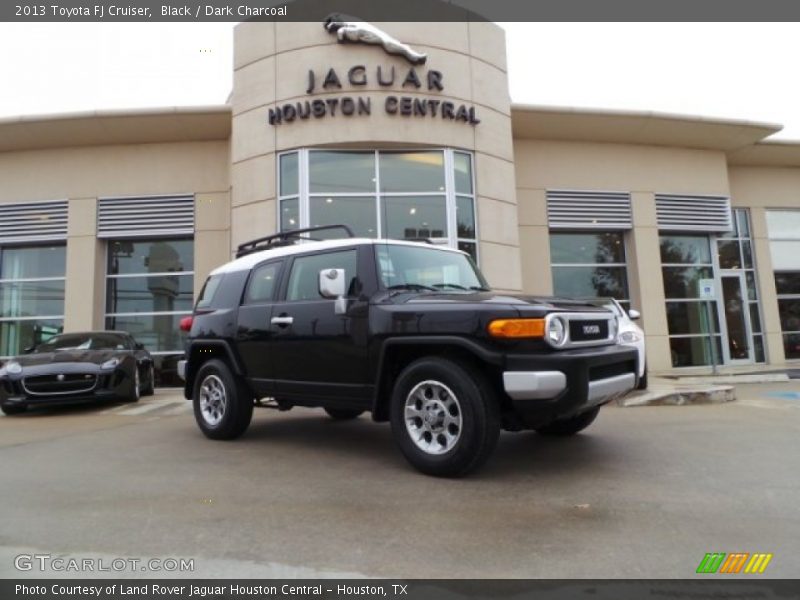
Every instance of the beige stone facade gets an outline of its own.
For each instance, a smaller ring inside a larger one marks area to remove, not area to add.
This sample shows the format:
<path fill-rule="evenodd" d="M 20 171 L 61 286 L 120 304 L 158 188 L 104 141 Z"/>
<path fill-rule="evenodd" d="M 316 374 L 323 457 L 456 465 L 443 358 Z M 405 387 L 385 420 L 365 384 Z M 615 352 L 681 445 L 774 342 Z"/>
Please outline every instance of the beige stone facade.
<path fill-rule="evenodd" d="M 194 204 L 192 290 L 196 298 L 209 271 L 230 259 L 239 243 L 276 232 L 281 216 L 281 155 L 290 154 L 299 160 L 299 188 L 290 199 L 299 203 L 298 219 L 307 221 L 314 183 L 308 180 L 309 155 L 315 151 L 438 152 L 444 157 L 445 183 L 440 189 L 448 210 L 441 243 L 460 244 L 464 235 L 473 235 L 479 264 L 492 285 L 499 290 L 545 295 L 557 292 L 551 258 L 554 234 L 603 232 L 602 227 L 579 222 L 574 229 L 554 228 L 547 200 L 555 190 L 617 195 L 630 201 L 630 224 L 610 227 L 623 243 L 629 305 L 641 311 L 650 371 L 665 373 L 676 369 L 676 324 L 671 322 L 661 254 L 665 235 L 703 236 L 715 253 L 719 231 L 672 231 L 660 221 L 657 197 L 729 199 L 733 209 L 746 209 L 751 231 L 744 243 L 752 252 L 758 299 L 749 326 L 763 344 L 763 362 L 750 351 L 749 360 L 728 361 L 737 368 L 773 368 L 791 364 L 786 355 L 766 217 L 769 210 L 800 209 L 800 145 L 763 141 L 780 128 L 775 125 L 666 115 L 512 106 L 509 97 L 503 31 L 492 23 L 381 23 L 376 26 L 428 56 L 425 65 L 415 65 L 372 44 L 341 44 L 319 23 L 242 23 L 234 31 L 234 84 L 228 106 L 7 119 L 0 124 L 0 259 L 3 249 L 65 243 L 63 329 L 72 330 L 107 327 L 109 235 L 99 234 L 100 207 L 106 198 L 144 199 L 191 195 Z M 55 237 L 4 238 L 2 206 L 67 200 L 66 230 Z M 462 233 L 455 205 L 466 198 L 474 207 L 473 233 Z M 466 193 L 459 186 L 453 160 L 467 157 L 474 187 Z M 715 279 L 739 277 L 714 258 L 710 273 Z M 0 270 L 0 286 L 21 284 Z M 1 305 L 11 296 L 0 295 L 0 320 L 13 321 Z M 384 193 L 376 184 L 375 197 L 379 207 Z M 149 239 L 141 230 L 133 239 Z M 453 113 L 442 116 L 448 102 Z"/>

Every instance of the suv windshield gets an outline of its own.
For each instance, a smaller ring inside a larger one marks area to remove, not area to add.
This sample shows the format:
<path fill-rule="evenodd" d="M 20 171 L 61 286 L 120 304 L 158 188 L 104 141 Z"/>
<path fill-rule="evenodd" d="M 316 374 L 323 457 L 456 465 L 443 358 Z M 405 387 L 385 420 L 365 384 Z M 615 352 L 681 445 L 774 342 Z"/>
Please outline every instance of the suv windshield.
<path fill-rule="evenodd" d="M 376 246 L 381 283 L 388 289 L 445 290 L 489 290 L 488 286 L 482 275 L 472 261 L 466 254 L 430 247 L 423 247 L 386 244 Z"/>

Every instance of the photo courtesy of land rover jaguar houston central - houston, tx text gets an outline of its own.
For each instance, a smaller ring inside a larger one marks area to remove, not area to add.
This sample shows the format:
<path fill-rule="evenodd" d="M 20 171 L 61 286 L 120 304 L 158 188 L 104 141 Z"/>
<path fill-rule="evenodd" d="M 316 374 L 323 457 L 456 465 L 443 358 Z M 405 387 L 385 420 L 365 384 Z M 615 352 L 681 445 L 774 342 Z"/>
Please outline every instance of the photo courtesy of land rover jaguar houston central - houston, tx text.
<path fill-rule="evenodd" d="M 179 372 L 185 381 L 185 398 L 193 400 L 196 422 L 207 437 L 224 441 L 240 437 L 250 425 L 254 405 L 289 411 L 293 406 L 322 407 L 333 419 L 352 419 L 368 411 L 376 422 L 390 421 L 394 439 L 407 460 L 424 474 L 459 477 L 476 469 L 492 454 L 501 431 L 534 430 L 543 434 L 570 435 L 591 425 L 601 406 L 636 387 L 639 373 L 637 350 L 617 344 L 617 316 L 602 307 L 578 301 L 492 292 L 468 253 L 429 243 L 355 238 L 347 225 L 336 225 L 283 232 L 239 245 L 236 259 L 210 273 L 192 313 L 180 325 L 189 335 Z M 339 231 L 347 237 L 333 239 Z"/>

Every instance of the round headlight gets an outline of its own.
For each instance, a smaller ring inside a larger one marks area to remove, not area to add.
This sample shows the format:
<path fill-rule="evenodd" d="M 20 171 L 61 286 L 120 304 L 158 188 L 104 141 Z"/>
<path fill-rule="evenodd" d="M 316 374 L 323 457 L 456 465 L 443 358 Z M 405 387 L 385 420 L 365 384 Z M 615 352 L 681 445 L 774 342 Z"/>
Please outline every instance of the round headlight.
<path fill-rule="evenodd" d="M 22 372 L 22 366 L 18 362 L 10 361 L 5 365 L 5 369 L 8 374 L 18 374 Z"/>
<path fill-rule="evenodd" d="M 632 331 L 625 331 L 619 334 L 619 343 L 634 343 L 640 341 L 640 336 L 636 332 Z"/>
<path fill-rule="evenodd" d="M 550 344 L 557 347 L 562 345 L 566 340 L 566 327 L 563 319 L 559 317 L 555 317 L 551 319 L 550 318 L 547 329 L 547 337 Z"/>

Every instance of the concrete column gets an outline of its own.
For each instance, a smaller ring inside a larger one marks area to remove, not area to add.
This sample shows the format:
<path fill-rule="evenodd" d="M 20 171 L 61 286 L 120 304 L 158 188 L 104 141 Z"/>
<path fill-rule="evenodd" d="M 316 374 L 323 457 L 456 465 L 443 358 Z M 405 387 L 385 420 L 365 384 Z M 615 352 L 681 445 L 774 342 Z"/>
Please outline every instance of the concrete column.
<path fill-rule="evenodd" d="M 208 275 L 213 269 L 225 263 L 231 259 L 230 246 L 230 226 L 231 216 L 230 195 L 229 191 L 220 193 L 198 193 L 195 197 L 195 212 L 194 261 L 194 297 L 197 298 Z"/>
<path fill-rule="evenodd" d="M 542 189 L 517 189 L 520 252 L 523 258 L 522 263 L 522 277 L 523 291 L 530 294 L 543 295 L 552 295 L 553 290 L 546 202 L 546 191 Z"/>
<path fill-rule="evenodd" d="M 105 274 L 105 243 L 96 239 L 96 220 L 97 198 L 71 198 L 68 203 L 68 230 L 66 264 L 65 301 L 65 314 L 64 331 L 71 331 L 100 329 L 104 328 Z"/>
<path fill-rule="evenodd" d="M 659 233 L 657 225 L 655 201 L 655 194 L 647 192 L 633 192 L 632 197 L 632 205 L 634 229 L 630 233 L 628 248 L 628 270 L 632 307 L 639 309 L 642 315 L 640 326 L 645 330 L 647 353 L 648 369 L 654 371 L 666 371 L 672 369 L 671 353 L 669 343 L 660 253 Z"/>
<path fill-rule="evenodd" d="M 763 319 L 762 326 L 765 334 L 766 356 L 769 365 L 782 365 L 786 362 L 778 308 L 777 295 L 771 257 L 766 221 L 766 209 L 759 207 L 752 207 L 750 211 L 754 257 Z"/>

